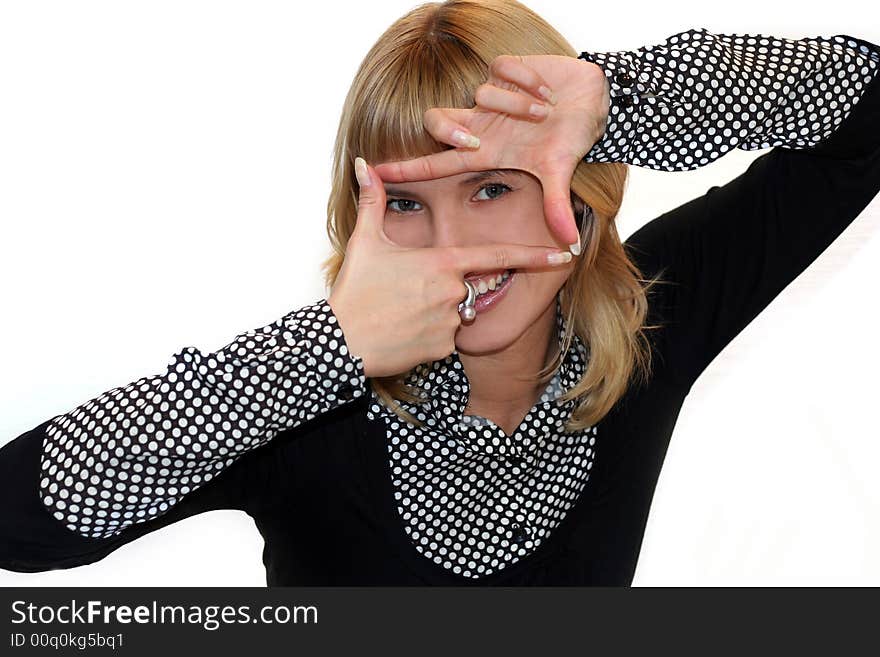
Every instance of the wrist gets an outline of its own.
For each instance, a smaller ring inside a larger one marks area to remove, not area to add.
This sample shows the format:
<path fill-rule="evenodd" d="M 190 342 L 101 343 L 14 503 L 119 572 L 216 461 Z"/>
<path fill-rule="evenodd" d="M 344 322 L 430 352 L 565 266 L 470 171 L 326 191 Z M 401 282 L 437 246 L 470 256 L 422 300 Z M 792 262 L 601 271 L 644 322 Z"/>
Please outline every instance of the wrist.
<path fill-rule="evenodd" d="M 341 304 L 332 292 L 326 299 L 327 305 L 329 307 L 342 334 L 342 340 L 349 357 L 356 360 L 360 360 L 364 372 L 364 376 L 368 378 L 372 377 L 371 364 L 368 360 L 365 347 L 361 345 L 358 339 L 359 332 L 353 324 L 355 319 L 348 316 L 345 304 Z"/>

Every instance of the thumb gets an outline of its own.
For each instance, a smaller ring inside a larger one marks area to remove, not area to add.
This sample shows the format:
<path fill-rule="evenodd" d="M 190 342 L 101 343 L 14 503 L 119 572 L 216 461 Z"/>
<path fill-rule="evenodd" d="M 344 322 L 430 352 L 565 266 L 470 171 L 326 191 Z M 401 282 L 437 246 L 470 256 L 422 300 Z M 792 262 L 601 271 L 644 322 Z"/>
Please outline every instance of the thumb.
<path fill-rule="evenodd" d="M 544 197 L 544 214 L 551 234 L 569 247 L 574 255 L 579 255 L 581 246 L 579 242 L 579 235 L 572 207 L 570 186 L 573 171 L 567 174 L 558 170 L 547 175 L 542 181 Z"/>
<path fill-rule="evenodd" d="M 384 237 L 384 223 L 386 204 L 386 197 L 383 182 L 374 169 L 368 165 L 362 157 L 356 157 L 355 162 L 355 173 L 359 185 L 358 200 L 358 214 L 355 229 L 356 231 L 378 237 Z"/>

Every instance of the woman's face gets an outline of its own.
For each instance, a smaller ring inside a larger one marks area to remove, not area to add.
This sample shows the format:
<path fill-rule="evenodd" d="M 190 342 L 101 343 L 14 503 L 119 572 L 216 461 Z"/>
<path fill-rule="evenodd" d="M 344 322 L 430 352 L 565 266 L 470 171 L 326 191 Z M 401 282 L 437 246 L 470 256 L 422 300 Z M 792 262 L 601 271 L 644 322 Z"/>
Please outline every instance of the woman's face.
<path fill-rule="evenodd" d="M 537 178 L 525 171 L 508 169 L 492 171 L 468 172 L 444 178 L 413 182 L 385 184 L 387 201 L 384 230 L 389 239 L 404 247 L 443 247 L 488 245 L 506 243 L 546 246 L 567 250 L 567 246 L 554 238 L 547 227 L 543 209 L 543 191 Z M 555 315 L 555 297 L 574 267 L 573 261 L 565 265 L 513 270 L 504 295 L 488 308 L 481 310 L 478 303 L 476 320 L 462 324 L 456 334 L 456 347 L 459 352 L 475 355 L 502 350 L 514 343 L 530 328 L 534 331 L 539 321 L 552 322 Z M 484 270 L 467 273 L 463 278 L 488 280 L 492 275 L 505 272 Z M 467 289 L 462 283 L 462 301 Z"/>

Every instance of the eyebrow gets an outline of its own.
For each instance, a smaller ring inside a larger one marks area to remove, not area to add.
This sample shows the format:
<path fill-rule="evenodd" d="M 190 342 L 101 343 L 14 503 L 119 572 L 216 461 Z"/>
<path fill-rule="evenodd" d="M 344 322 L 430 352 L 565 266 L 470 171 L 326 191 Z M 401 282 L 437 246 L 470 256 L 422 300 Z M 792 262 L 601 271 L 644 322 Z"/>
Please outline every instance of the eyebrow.
<path fill-rule="evenodd" d="M 518 177 L 525 175 L 523 171 L 515 169 L 493 169 L 491 170 L 481 171 L 472 176 L 460 181 L 459 187 L 469 186 L 483 181 L 490 178 L 501 177 L 499 178 Z M 385 190 L 386 194 L 397 195 L 403 195 L 418 196 L 413 192 L 394 187 L 386 186 Z"/>

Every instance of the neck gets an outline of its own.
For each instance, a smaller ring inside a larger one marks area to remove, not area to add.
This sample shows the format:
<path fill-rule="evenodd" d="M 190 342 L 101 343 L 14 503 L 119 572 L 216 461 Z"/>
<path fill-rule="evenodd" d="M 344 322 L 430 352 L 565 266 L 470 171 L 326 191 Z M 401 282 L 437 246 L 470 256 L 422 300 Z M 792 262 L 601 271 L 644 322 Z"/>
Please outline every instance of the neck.
<path fill-rule="evenodd" d="M 556 327 L 556 302 L 555 298 L 538 320 L 524 332 L 521 337 L 504 349 L 496 352 L 475 356 L 459 352 L 459 357 L 470 384 L 469 401 L 464 413 L 479 415 L 492 419 L 524 416 L 536 402 L 546 385 L 525 379 L 526 375 L 533 377 L 552 360 L 556 353 L 558 338 Z"/>

